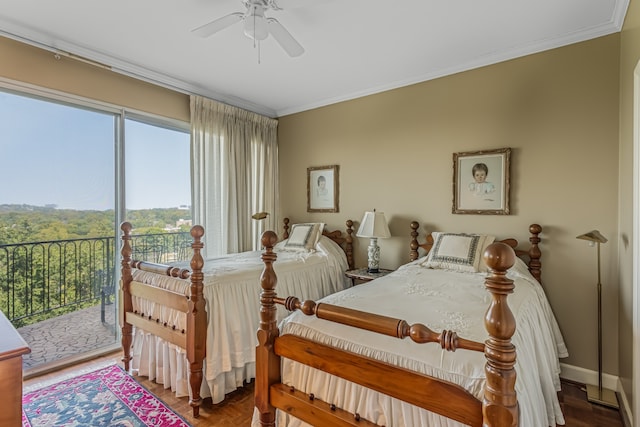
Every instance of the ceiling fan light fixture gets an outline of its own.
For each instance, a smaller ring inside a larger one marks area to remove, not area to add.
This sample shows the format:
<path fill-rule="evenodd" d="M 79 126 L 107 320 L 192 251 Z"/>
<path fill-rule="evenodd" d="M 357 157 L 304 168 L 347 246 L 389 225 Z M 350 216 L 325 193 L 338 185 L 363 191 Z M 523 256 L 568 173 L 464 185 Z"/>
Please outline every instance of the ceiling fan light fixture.
<path fill-rule="evenodd" d="M 267 20 L 264 15 L 264 7 L 257 5 L 251 5 L 250 9 L 244 19 L 244 34 L 248 37 L 254 40 L 263 40 L 267 38 L 269 34 Z"/>
<path fill-rule="evenodd" d="M 277 0 L 244 0 L 242 1 L 246 8 L 246 12 L 236 12 L 223 16 L 208 23 L 195 28 L 192 32 L 202 37 L 208 37 L 236 23 L 243 22 L 243 31 L 245 35 L 254 41 L 254 48 L 259 48 L 259 42 L 271 36 L 289 56 L 294 57 L 302 55 L 305 51 L 301 44 L 295 39 L 279 21 L 274 18 L 265 16 L 265 11 L 270 10 L 283 10 L 274 2 Z"/>

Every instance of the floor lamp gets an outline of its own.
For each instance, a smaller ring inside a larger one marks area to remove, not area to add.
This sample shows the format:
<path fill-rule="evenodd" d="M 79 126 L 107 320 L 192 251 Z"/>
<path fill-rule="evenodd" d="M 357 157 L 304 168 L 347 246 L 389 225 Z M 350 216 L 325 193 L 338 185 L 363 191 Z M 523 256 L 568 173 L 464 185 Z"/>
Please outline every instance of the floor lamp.
<path fill-rule="evenodd" d="M 619 406 L 615 392 L 611 390 L 603 388 L 602 383 L 602 293 L 600 259 L 600 244 L 608 241 L 597 229 L 578 236 L 575 238 L 589 241 L 591 246 L 597 245 L 597 272 L 598 316 L 598 387 L 587 384 L 587 397 L 588 401 L 599 404 L 615 408 L 618 408 Z"/>

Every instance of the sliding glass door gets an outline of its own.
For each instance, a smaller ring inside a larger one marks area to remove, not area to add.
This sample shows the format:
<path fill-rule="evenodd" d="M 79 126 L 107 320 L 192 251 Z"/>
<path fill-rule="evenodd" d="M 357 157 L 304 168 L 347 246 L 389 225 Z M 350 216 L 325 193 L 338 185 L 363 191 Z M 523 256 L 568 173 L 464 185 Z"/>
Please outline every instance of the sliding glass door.
<path fill-rule="evenodd" d="M 32 352 L 24 357 L 25 372 L 53 363 L 64 361 L 84 353 L 115 344 L 117 338 L 115 308 L 113 301 L 114 278 L 115 180 L 115 149 L 117 140 L 118 114 L 78 103 L 4 91 L 0 93 L 0 113 L 3 136 L 0 142 L 0 178 L 2 185 L 0 196 L 0 308 L 30 345 Z"/>
<path fill-rule="evenodd" d="M 0 141 L 0 178 L 2 182 L 0 193 L 0 309 L 12 322 L 31 347 L 32 353 L 23 358 L 27 375 L 119 346 L 119 329 L 116 302 L 120 244 L 119 221 L 128 219 L 134 226 L 136 257 L 161 262 L 169 262 L 182 256 L 190 243 L 191 207 L 189 140 L 188 125 L 63 95 L 32 91 L 25 92 L 0 88 L 0 115 L 3 125 L 3 137 Z"/>

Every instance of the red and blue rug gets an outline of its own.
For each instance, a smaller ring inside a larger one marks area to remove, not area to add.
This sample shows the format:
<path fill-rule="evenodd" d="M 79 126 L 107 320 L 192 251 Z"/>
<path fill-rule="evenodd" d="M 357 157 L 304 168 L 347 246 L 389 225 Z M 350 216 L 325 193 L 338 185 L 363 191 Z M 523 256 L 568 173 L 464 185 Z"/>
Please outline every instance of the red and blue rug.
<path fill-rule="evenodd" d="M 89 426 L 94 427 L 102 426 L 135 427 L 151 426 L 174 427 L 189 427 L 188 423 L 180 416 L 176 414 L 121 368 L 117 364 L 88 373 L 24 394 L 22 422 L 23 427 Z"/>

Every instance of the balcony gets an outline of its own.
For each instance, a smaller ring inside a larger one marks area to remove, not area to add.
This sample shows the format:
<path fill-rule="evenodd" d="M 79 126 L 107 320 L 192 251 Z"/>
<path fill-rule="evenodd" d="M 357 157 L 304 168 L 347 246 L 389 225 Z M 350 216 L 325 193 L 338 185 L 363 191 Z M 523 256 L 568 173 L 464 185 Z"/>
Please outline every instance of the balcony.
<path fill-rule="evenodd" d="M 116 294 L 119 263 L 118 251 L 120 242 L 112 237 L 101 237 L 0 245 L 0 309 L 14 325 L 33 350 L 24 359 L 25 374 L 53 363 L 62 363 L 84 353 L 91 353 L 102 348 L 117 347 L 119 340 L 119 330 L 116 313 Z M 191 236 L 187 231 L 155 234 L 133 235 L 131 242 L 134 259 L 164 263 L 190 259 Z"/>
<path fill-rule="evenodd" d="M 81 309 L 22 327 L 17 330 L 31 348 L 31 353 L 23 356 L 23 367 L 25 376 L 29 377 L 33 373 L 51 365 L 65 365 L 74 361 L 83 355 L 119 347 L 118 328 L 114 306 L 107 309 L 105 315 L 105 322 L 101 321 L 101 306 L 97 304 L 90 307 Z"/>

